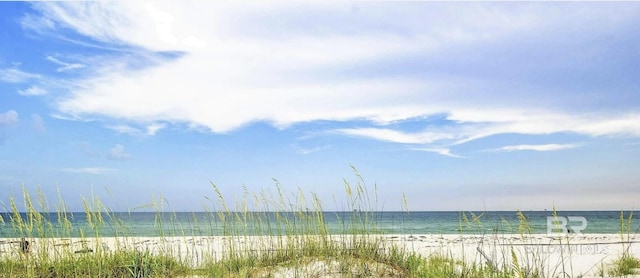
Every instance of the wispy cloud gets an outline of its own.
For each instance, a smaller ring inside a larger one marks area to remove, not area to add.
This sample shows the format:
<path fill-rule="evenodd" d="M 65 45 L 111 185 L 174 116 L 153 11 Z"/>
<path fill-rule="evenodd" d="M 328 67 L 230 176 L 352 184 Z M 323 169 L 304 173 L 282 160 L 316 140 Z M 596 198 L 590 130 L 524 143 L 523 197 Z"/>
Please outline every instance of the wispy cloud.
<path fill-rule="evenodd" d="M 22 22 L 23 27 L 42 33 L 56 32 L 58 28 L 69 28 L 87 37 L 103 42 L 115 44 L 133 44 L 157 51 L 163 51 L 174 50 L 178 47 L 197 47 L 203 43 L 194 35 L 176 36 L 176 31 L 193 32 L 189 29 L 204 28 L 199 26 L 191 26 L 191 22 L 181 21 L 192 14 L 181 14 L 179 20 L 171 13 L 180 13 L 186 10 L 179 5 L 175 5 L 159 3 L 133 3 L 127 2 L 101 3 L 97 2 L 89 5 L 82 5 L 63 3 L 51 3 L 41 2 L 33 5 L 33 7 L 43 13 L 44 17 L 25 16 Z M 191 20 L 199 20 L 202 18 L 194 17 Z M 140 32 L 144 30 L 151 33 Z"/>
<path fill-rule="evenodd" d="M 429 148 L 411 147 L 410 150 L 429 152 L 430 152 L 445 156 L 456 158 L 465 158 L 461 156 L 451 153 L 451 150 L 448 148 L 441 148 L 443 147 L 437 148 Z"/>
<path fill-rule="evenodd" d="M 149 136 L 153 136 L 157 134 L 157 132 L 166 127 L 166 124 L 158 123 L 153 123 L 146 126 L 147 127 L 140 128 L 129 125 L 110 125 L 106 127 L 117 132 L 134 136 L 141 136 L 145 135 Z"/>
<path fill-rule="evenodd" d="M 65 168 L 59 169 L 64 172 L 75 173 L 89 174 L 100 175 L 116 171 L 115 169 L 100 167 L 83 167 L 79 168 Z"/>
<path fill-rule="evenodd" d="M 18 120 L 18 113 L 14 110 L 9 110 L 9 111 L 2 113 L 0 113 L 0 126 L 9 126 L 17 124 Z"/>
<path fill-rule="evenodd" d="M 111 125 L 106 127 L 117 132 L 125 134 L 133 135 L 137 135 L 141 133 L 139 129 L 133 127 L 128 125 Z"/>
<path fill-rule="evenodd" d="M 305 155 L 313 153 L 326 149 L 330 147 L 330 145 L 326 145 L 312 148 L 308 148 L 302 147 L 297 144 L 293 144 L 292 146 L 295 150 L 297 153 Z"/>
<path fill-rule="evenodd" d="M 111 160 L 126 160 L 130 158 L 131 156 L 127 153 L 126 153 L 123 145 L 118 144 L 111 148 L 110 150 L 108 154 L 107 153 L 107 158 Z"/>
<path fill-rule="evenodd" d="M 479 139 L 501 134 L 543 135 L 558 133 L 570 133 L 589 136 L 619 135 L 640 137 L 640 116 L 634 113 L 611 116 L 603 115 L 589 116 L 553 113 L 532 113 L 525 115 L 508 111 L 487 111 L 489 115 L 476 112 L 479 114 L 471 113 L 454 114 L 447 116 L 444 124 L 427 126 L 424 131 L 410 132 L 385 128 L 371 127 L 340 129 L 333 131 L 340 134 L 364 137 L 382 141 L 406 144 L 431 144 L 435 143 L 448 146 L 464 144 Z"/>
<path fill-rule="evenodd" d="M 64 62 L 52 56 L 46 56 L 46 59 L 49 61 L 61 66 L 62 67 L 57 68 L 57 71 L 60 72 L 68 71 L 82 68 L 86 67 L 85 65 L 77 63 L 70 63 Z"/>
<path fill-rule="evenodd" d="M 352 136 L 356 136 L 397 143 L 414 144 L 426 144 L 436 142 L 436 141 L 457 139 L 462 136 L 458 133 L 435 132 L 429 131 L 409 133 L 398 130 L 394 130 L 386 128 L 350 128 L 348 129 L 338 129 L 333 131 L 334 133 Z"/>
<path fill-rule="evenodd" d="M 166 125 L 164 124 L 158 123 L 154 123 L 149 125 L 146 127 L 146 134 L 151 136 L 156 135 L 157 132 L 162 129 L 166 127 Z"/>
<path fill-rule="evenodd" d="M 42 88 L 38 86 L 30 86 L 30 87 L 24 90 L 18 90 L 18 94 L 25 96 L 39 96 L 47 94 L 47 90 Z"/>
<path fill-rule="evenodd" d="M 580 146 L 582 144 L 551 144 L 529 145 L 516 145 L 506 146 L 488 151 L 499 152 L 503 152 L 524 151 L 538 151 L 543 152 L 552 151 L 556 151 L 575 148 Z"/>
<path fill-rule="evenodd" d="M 0 80 L 10 83 L 23 83 L 36 79 L 42 79 L 41 75 L 25 72 L 18 69 L 12 68 L 7 68 L 5 69 L 0 69 Z"/>

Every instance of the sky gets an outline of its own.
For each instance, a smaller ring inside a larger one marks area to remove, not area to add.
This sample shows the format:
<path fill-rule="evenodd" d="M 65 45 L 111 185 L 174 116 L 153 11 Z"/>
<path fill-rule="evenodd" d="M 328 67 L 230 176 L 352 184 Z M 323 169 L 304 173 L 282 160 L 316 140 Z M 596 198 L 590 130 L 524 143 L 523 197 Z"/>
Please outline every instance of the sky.
<path fill-rule="evenodd" d="M 6 208 L 13 196 L 20 203 L 23 190 L 42 193 L 53 207 L 61 197 L 70 210 L 82 210 L 82 200 L 97 197 L 113 211 L 135 210 L 164 197 L 163 209 L 178 211 L 202 211 L 217 196 L 211 185 L 217 185 L 229 203 L 242 198 L 244 192 L 274 192 L 278 183 L 291 198 L 299 191 L 319 196 L 325 210 L 343 209 L 346 198 L 345 185 L 362 183 L 377 199 L 373 210 L 544 210 L 618 210 L 640 208 L 640 2 L 507 3 L 485 2 L 297 2 L 113 1 L 107 2 L 0 2 L 0 206 Z"/>

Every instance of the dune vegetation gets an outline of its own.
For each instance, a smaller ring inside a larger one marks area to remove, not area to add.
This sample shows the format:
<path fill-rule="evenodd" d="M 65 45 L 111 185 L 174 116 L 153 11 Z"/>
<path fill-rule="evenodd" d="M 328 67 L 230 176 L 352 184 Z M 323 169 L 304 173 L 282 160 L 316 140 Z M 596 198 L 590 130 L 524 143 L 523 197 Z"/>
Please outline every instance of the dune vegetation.
<path fill-rule="evenodd" d="M 324 218 L 322 202 L 315 194 L 306 194 L 301 191 L 287 193 L 276 183 L 274 192 L 250 192 L 245 189 L 245 195 L 238 201 L 229 204 L 217 186 L 211 186 L 215 197 L 207 198 L 211 207 L 205 208 L 213 220 L 209 223 L 197 223 L 199 228 L 186 230 L 176 223 L 158 216 L 155 223 L 156 237 L 160 242 L 170 243 L 177 238 L 185 242 L 193 242 L 214 225 L 223 244 L 217 244 L 216 250 L 195 253 L 188 244 L 170 248 L 158 248 L 151 251 L 135 247 L 134 240 L 121 231 L 128 230 L 127 224 L 97 198 L 82 199 L 86 224 L 80 230 L 72 225 L 73 213 L 67 211 L 64 200 L 59 196 L 52 211 L 46 198 L 39 190 L 34 196 L 24 188 L 21 204 L 11 197 L 5 207 L 5 217 L 0 218 L 1 225 L 10 226 L 16 237 L 2 239 L 0 249 L 0 277 L 555 277 L 559 272 L 542 269 L 534 254 L 529 254 L 534 258 L 519 258 L 513 249 L 506 256 L 511 258 L 500 262 L 487 258 L 485 263 L 470 263 L 462 258 L 455 258 L 445 250 L 426 256 L 384 239 L 377 229 L 374 211 L 378 209 L 376 187 L 370 192 L 357 172 L 358 182 L 353 184 L 345 180 L 345 213 L 341 232 L 329 231 Z M 624 256 L 615 262 L 617 267 L 605 274 L 620 276 L 631 274 L 638 266 L 638 260 L 631 256 Z M 471 228 L 482 220 L 480 215 L 461 213 L 460 225 Z M 164 213 L 162 204 L 167 200 L 156 198 L 143 207 L 155 210 L 158 215 Z M 530 232 L 525 215 L 521 215 L 519 223 L 514 224 L 522 237 Z M 29 252 L 23 252 L 19 243 L 22 237 L 32 242 Z M 621 237 L 629 229 L 622 214 Z M 112 230 L 109 236 L 103 235 L 105 229 Z M 48 215 L 56 215 L 54 222 Z"/>

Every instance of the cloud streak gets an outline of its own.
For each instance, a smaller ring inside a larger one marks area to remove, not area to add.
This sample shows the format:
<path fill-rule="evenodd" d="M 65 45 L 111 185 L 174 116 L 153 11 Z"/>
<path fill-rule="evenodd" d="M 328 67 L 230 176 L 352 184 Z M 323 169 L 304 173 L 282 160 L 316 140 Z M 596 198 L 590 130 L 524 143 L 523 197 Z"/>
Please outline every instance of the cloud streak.
<path fill-rule="evenodd" d="M 459 145 L 472 141 L 500 134 L 545 135 L 559 133 L 570 133 L 594 137 L 599 136 L 627 136 L 640 137 L 640 116 L 635 114 L 596 117 L 579 115 L 537 114 L 521 118 L 517 114 L 503 113 L 496 111 L 487 111 L 493 116 L 482 115 L 478 118 L 468 114 L 451 116 L 446 117 L 447 125 L 438 127 L 431 127 L 423 131 L 413 132 L 373 127 L 338 129 L 333 131 L 339 134 L 362 137 L 389 142 L 407 144 L 439 144 L 449 146 Z"/>
<path fill-rule="evenodd" d="M 24 96 L 39 96 L 47 94 L 47 90 L 38 86 L 30 86 L 29 88 L 22 90 L 18 90 L 18 94 Z"/>
<path fill-rule="evenodd" d="M 506 146 L 496 149 L 490 151 L 497 152 L 503 152 L 524 151 L 537 151 L 541 152 L 556 151 L 570 149 L 575 148 L 580 146 L 580 144 L 551 144 L 529 145 L 526 144 L 522 145 L 516 145 Z"/>
<path fill-rule="evenodd" d="M 109 168 L 101 167 L 82 167 L 80 168 L 63 168 L 59 170 L 61 171 L 71 173 L 87 174 L 100 175 L 115 171 L 117 170 Z"/>
<path fill-rule="evenodd" d="M 15 84 L 20 83 L 24 83 L 33 80 L 37 80 L 42 78 L 42 75 L 30 73 L 13 68 L 7 68 L 5 69 L 0 69 L 0 80 L 6 82 Z"/>
<path fill-rule="evenodd" d="M 292 147 L 298 154 L 306 155 L 321 151 L 326 149 L 330 148 L 330 145 L 318 146 L 319 147 L 309 148 L 302 147 L 296 144 L 293 144 Z"/>
<path fill-rule="evenodd" d="M 441 148 L 436 147 L 432 148 L 425 148 L 413 147 L 409 149 L 411 150 L 418 151 L 430 152 L 438 154 L 444 156 L 446 156 L 454 158 L 465 158 L 459 155 L 453 154 L 449 148 L 445 148 L 439 147 Z"/>
<path fill-rule="evenodd" d="M 166 125 L 161 123 L 152 123 L 142 128 L 135 127 L 128 125 L 110 125 L 106 127 L 117 132 L 134 136 L 153 136 L 162 129 L 166 127 Z"/>
<path fill-rule="evenodd" d="M 79 69 L 86 67 L 85 65 L 77 63 L 70 63 L 64 62 L 52 56 L 46 56 L 46 60 L 61 66 L 55 70 L 58 72 L 62 72 L 74 70 Z"/>

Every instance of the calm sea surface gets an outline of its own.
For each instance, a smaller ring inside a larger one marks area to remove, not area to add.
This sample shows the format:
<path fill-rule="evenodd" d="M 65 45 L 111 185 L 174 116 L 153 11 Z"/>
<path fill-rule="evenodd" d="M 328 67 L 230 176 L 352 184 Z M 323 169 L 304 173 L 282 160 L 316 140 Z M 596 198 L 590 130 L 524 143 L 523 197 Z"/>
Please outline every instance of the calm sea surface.
<path fill-rule="evenodd" d="M 323 212 L 319 214 L 313 212 L 301 213 L 279 212 L 232 213 L 222 214 L 211 212 L 183 212 L 167 213 L 145 212 L 117 213 L 102 214 L 100 222 L 96 214 L 88 216 L 85 212 L 70 213 L 63 217 L 55 213 L 43 214 L 39 224 L 35 218 L 30 218 L 25 214 L 21 215 L 23 223 L 20 230 L 15 217 L 7 213 L 0 213 L 3 220 L 0 224 L 0 237 L 43 237 L 144 236 L 204 236 L 238 234 L 302 234 L 316 233 L 324 228 L 328 233 L 337 234 L 366 230 L 372 233 L 391 234 L 475 234 L 518 233 L 520 229 L 534 233 L 547 233 L 548 218 L 553 216 L 552 211 L 531 211 L 523 212 L 527 222 L 522 222 L 515 211 L 464 212 L 435 212 L 418 211 L 414 212 Z M 557 213 L 561 221 L 566 220 L 565 228 L 584 226 L 582 221 L 570 217 L 585 217 L 586 226 L 581 233 L 619 233 L 621 229 L 620 211 L 562 211 Z M 631 234 L 640 232 L 640 221 L 632 218 L 630 230 Z M 624 212 L 626 226 L 630 212 Z"/>

